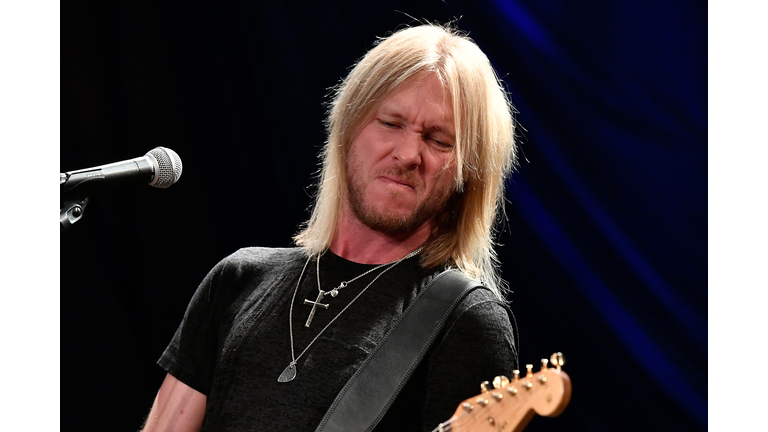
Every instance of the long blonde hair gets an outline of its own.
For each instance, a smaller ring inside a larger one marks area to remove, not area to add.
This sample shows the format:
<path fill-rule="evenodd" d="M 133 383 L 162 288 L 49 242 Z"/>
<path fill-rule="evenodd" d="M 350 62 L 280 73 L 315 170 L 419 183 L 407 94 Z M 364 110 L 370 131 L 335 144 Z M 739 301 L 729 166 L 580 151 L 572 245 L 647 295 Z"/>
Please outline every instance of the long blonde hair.
<path fill-rule="evenodd" d="M 451 27 L 426 24 L 400 30 L 381 40 L 360 60 L 336 89 L 326 122 L 328 138 L 321 155 L 322 164 L 317 193 L 311 216 L 293 240 L 311 254 L 320 254 L 329 247 L 334 236 L 343 201 L 347 195 L 347 176 L 345 162 L 352 139 L 382 101 L 416 77 L 425 73 L 436 73 L 450 95 L 454 107 L 456 178 L 456 193 L 445 212 L 436 218 L 436 223 L 421 255 L 421 266 L 431 268 L 446 263 L 481 281 L 502 298 L 507 287 L 498 275 L 498 262 L 494 246 L 496 224 L 504 219 L 504 184 L 516 162 L 514 110 L 501 81 L 496 74 L 486 56 L 472 40 Z"/>

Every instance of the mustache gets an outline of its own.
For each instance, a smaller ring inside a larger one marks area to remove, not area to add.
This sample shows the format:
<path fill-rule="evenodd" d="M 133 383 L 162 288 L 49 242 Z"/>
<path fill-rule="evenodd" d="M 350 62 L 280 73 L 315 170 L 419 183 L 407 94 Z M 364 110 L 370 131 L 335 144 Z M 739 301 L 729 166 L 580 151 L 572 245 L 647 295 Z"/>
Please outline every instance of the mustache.
<path fill-rule="evenodd" d="M 408 183 L 415 188 L 423 188 L 424 184 L 421 177 L 413 170 L 405 169 L 399 166 L 392 166 L 388 168 L 380 171 L 375 174 L 378 176 L 385 176 L 394 178 L 404 183 Z"/>

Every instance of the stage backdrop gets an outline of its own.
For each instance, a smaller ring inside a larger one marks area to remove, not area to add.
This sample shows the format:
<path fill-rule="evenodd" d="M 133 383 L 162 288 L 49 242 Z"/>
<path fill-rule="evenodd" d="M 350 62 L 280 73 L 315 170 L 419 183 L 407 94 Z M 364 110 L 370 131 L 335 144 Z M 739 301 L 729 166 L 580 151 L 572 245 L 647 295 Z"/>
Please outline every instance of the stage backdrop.
<path fill-rule="evenodd" d="M 178 152 L 184 166 L 180 182 L 165 190 L 140 185 L 93 195 L 82 220 L 61 234 L 61 429 L 65 431 L 137 431 L 165 374 L 155 363 L 172 336 L 198 283 L 216 262 L 244 246 L 289 246 L 299 224 L 307 218 L 318 153 L 324 141 L 323 121 L 328 92 L 381 35 L 418 20 L 454 21 L 485 50 L 507 87 L 516 106 L 522 157 L 519 168 L 508 182 L 506 217 L 498 248 L 504 276 L 514 292 L 508 296 L 519 323 L 521 362 L 535 364 L 557 350 L 564 353 L 573 383 L 573 400 L 560 418 L 534 418 L 528 430 L 704 431 L 707 425 L 707 3 L 691 1 L 612 2 L 435 0 L 364 2 L 329 1 L 145 2 L 61 3 L 61 172 L 135 158 L 160 145 Z"/>

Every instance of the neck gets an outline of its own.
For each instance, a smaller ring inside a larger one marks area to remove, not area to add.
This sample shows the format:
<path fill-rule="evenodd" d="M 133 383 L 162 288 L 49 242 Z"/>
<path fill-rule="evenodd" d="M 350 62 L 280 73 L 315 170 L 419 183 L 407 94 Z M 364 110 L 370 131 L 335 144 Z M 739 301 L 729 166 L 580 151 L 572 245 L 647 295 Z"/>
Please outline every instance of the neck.
<path fill-rule="evenodd" d="M 424 244 L 429 238 L 431 231 L 431 221 L 427 222 L 414 232 L 399 236 L 393 236 L 372 229 L 362 223 L 348 211 L 343 211 L 333 240 L 329 248 L 333 253 L 350 261 L 365 264 L 382 264 L 397 260 L 409 254 Z"/>

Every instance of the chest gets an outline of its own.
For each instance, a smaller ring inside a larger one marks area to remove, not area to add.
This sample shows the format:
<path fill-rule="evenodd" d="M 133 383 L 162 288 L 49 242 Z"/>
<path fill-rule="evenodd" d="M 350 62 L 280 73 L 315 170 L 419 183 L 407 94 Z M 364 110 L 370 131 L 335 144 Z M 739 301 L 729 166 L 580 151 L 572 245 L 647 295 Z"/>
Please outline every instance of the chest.
<path fill-rule="evenodd" d="M 242 302 L 238 309 L 229 311 L 231 324 L 219 331 L 219 357 L 216 363 L 206 417 L 206 426 L 209 430 L 236 429 L 256 425 L 263 430 L 311 430 L 320 420 L 341 389 L 399 319 L 416 294 L 416 284 L 403 284 L 395 277 L 361 278 L 340 290 L 336 296 L 326 295 L 319 299 L 316 273 L 309 271 L 300 282 L 287 280 L 279 286 L 261 287 L 253 291 L 255 297 Z M 278 382 L 278 378 L 294 358 L 296 362 L 296 378 L 289 382 Z M 328 276 L 328 290 L 343 281 Z M 263 296 L 264 289 L 279 290 L 279 295 Z M 309 328 L 305 325 L 314 311 Z"/>

